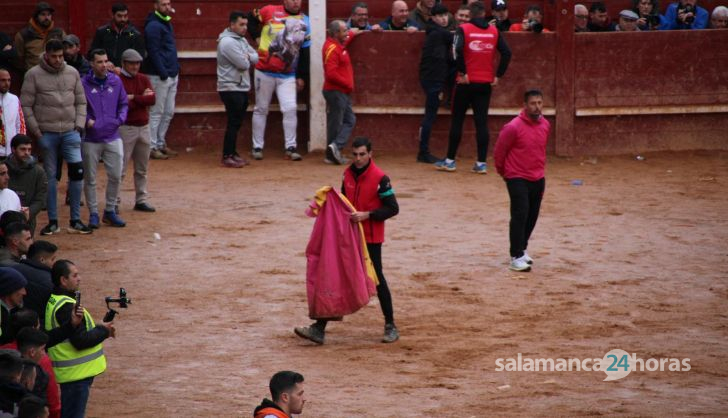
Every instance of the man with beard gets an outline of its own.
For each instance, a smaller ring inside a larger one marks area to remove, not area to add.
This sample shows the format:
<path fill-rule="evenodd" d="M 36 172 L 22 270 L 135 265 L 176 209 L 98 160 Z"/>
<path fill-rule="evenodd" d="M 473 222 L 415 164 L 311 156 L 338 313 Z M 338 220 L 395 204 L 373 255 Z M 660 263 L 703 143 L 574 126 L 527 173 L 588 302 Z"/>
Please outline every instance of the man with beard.
<path fill-rule="evenodd" d="M 10 177 L 9 184 L 9 188 L 15 191 L 20 199 L 21 207 L 28 207 L 28 223 L 33 234 L 35 230 L 37 216 L 43 209 L 45 205 L 47 196 L 47 178 L 45 172 L 31 153 L 32 149 L 32 142 L 31 138 L 25 135 L 19 134 L 14 137 L 11 142 L 12 152 L 6 161 Z"/>
<path fill-rule="evenodd" d="M 27 71 L 40 62 L 49 33 L 54 27 L 53 17 L 54 9 L 46 2 L 39 2 L 36 6 L 34 13 L 27 26 L 19 31 L 15 37 L 15 48 L 17 52 L 17 68 Z M 61 39 L 64 34 L 61 30 Z"/>
<path fill-rule="evenodd" d="M 116 3 L 111 7 L 112 18 L 111 22 L 98 28 L 96 32 L 89 51 L 97 49 L 102 49 L 106 51 L 110 62 L 116 67 L 122 66 L 122 55 L 124 51 L 131 48 L 137 51 L 140 55 L 144 56 L 145 52 L 141 33 L 133 24 L 129 22 L 128 14 L 128 7 L 123 3 Z"/>

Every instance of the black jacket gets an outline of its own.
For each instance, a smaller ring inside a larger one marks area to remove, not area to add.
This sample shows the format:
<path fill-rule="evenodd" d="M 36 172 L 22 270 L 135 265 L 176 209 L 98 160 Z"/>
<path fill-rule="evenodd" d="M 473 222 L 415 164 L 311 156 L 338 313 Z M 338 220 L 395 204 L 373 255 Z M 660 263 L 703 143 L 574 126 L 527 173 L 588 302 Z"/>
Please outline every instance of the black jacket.
<path fill-rule="evenodd" d="M 500 78 L 504 75 L 511 59 L 511 52 L 503 37 L 498 35 L 498 42 L 496 47 L 500 54 L 501 55 L 499 65 L 495 73 L 495 76 Z M 463 52 L 463 44 L 464 34 L 463 29 L 459 27 L 456 32 L 454 40 L 455 58 L 457 71 L 464 74 L 468 73 L 467 72 Z M 477 27 L 483 29 L 487 28 L 490 24 L 483 18 L 474 18 L 469 22 Z"/>
<path fill-rule="evenodd" d="M 86 325 L 81 323 L 69 337 L 69 341 L 77 350 L 81 350 L 93 347 L 102 342 L 109 337 L 109 332 L 107 328 L 101 325 L 97 325 L 88 331 Z M 70 323 L 71 315 L 75 304 L 71 303 L 67 303 L 56 311 L 56 321 L 61 324 Z M 71 297 L 75 297 L 74 293 L 61 288 L 55 287 L 53 293 L 57 295 L 65 295 Z"/>
<path fill-rule="evenodd" d="M 44 329 L 45 313 L 48 300 L 53 289 L 51 277 L 51 269 L 44 265 L 33 260 L 25 259 L 18 263 L 10 266 L 21 273 L 27 279 L 26 292 L 23 303 L 24 307 L 28 308 L 36 312 L 40 318 L 41 329 Z"/>
<path fill-rule="evenodd" d="M 12 414 L 15 414 L 15 407 L 19 404 L 22 399 L 28 392 L 22 385 L 5 379 L 0 379 L 0 411 Z"/>
<path fill-rule="evenodd" d="M 419 76 L 421 80 L 445 82 L 448 76 L 450 68 L 453 64 L 451 51 L 453 39 L 453 34 L 445 28 L 438 25 L 431 21 L 427 21 L 426 36 L 422 51 L 419 69 Z"/>
<path fill-rule="evenodd" d="M 117 31 L 112 22 L 97 28 L 90 50 L 97 49 L 104 49 L 107 53 L 109 60 L 117 67 L 121 67 L 121 58 L 124 51 L 128 49 L 135 49 L 144 59 L 145 55 L 145 49 L 143 39 L 141 33 L 133 24 L 129 23 L 121 32 Z"/>
<path fill-rule="evenodd" d="M 13 39 L 6 34 L 0 31 L 0 66 L 9 69 L 13 66 L 13 61 L 16 60 L 18 55 L 14 43 Z M 12 48 L 5 50 L 3 49 L 9 44 Z"/>

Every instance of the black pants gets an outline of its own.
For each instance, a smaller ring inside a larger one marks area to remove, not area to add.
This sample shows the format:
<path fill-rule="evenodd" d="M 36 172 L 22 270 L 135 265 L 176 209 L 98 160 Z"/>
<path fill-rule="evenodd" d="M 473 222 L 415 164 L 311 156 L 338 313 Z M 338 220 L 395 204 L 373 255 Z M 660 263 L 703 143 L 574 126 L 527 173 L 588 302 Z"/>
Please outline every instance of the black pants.
<path fill-rule="evenodd" d="M 219 94 L 224 104 L 227 118 L 227 123 L 223 145 L 223 157 L 231 156 L 237 154 L 236 148 L 237 136 L 242 124 L 243 120 L 248 104 L 248 93 L 240 91 L 221 91 Z"/>
<path fill-rule="evenodd" d="M 437 81 L 421 80 L 420 83 L 426 97 L 425 108 L 425 113 L 420 126 L 420 131 L 419 154 L 425 154 L 429 153 L 429 142 L 433 125 L 436 119 L 438 109 L 440 105 L 440 100 L 439 96 L 444 87 L 444 83 Z"/>
<path fill-rule="evenodd" d="M 507 187 L 511 203 L 510 209 L 511 213 L 511 218 L 509 226 L 510 238 L 510 253 L 511 257 L 521 257 L 528 246 L 528 241 L 536 224 L 545 187 L 545 179 L 543 178 L 537 181 L 530 181 L 519 178 L 506 179 Z"/>
<path fill-rule="evenodd" d="M 392 297 L 382 270 L 381 250 L 382 244 L 375 244 L 367 243 L 367 248 L 374 268 L 379 280 L 379 283 L 376 288 L 379 301 L 385 321 L 385 324 L 394 324 Z M 316 326 L 324 331 L 328 321 L 327 319 L 321 319 L 316 321 Z"/>
<path fill-rule="evenodd" d="M 476 133 L 477 149 L 477 161 L 484 162 L 486 161 L 489 139 L 488 123 L 487 122 L 490 98 L 492 89 L 490 83 L 472 83 L 470 84 L 460 84 L 456 85 L 453 101 L 452 115 L 448 147 L 447 158 L 453 160 L 455 159 L 462 135 L 462 131 L 466 113 L 468 108 L 472 107 Z"/>

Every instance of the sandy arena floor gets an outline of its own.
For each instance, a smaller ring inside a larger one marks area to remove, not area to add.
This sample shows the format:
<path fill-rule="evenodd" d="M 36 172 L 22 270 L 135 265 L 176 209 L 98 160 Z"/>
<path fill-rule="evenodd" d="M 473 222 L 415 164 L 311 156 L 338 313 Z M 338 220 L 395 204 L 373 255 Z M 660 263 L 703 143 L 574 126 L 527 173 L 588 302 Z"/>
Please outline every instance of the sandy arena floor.
<path fill-rule="evenodd" d="M 98 320 L 104 314 L 103 298 L 125 287 L 134 303 L 117 318 L 118 338 L 104 344 L 110 367 L 94 384 L 88 411 L 90 417 L 248 417 L 267 392 L 268 379 L 276 370 L 291 369 L 304 374 L 307 399 L 303 417 L 450 417 L 592 415 L 627 416 L 724 415 L 728 409 L 728 153 L 647 154 L 643 162 L 627 156 L 595 159 L 549 158 L 545 203 L 528 252 L 535 258 L 534 272 L 518 274 L 508 271 L 508 198 L 505 185 L 495 173 L 480 177 L 469 172 L 470 159 L 462 159 L 456 173 L 440 173 L 406 155 L 374 158 L 391 175 L 402 213 L 389 222 L 383 258 L 402 339 L 391 346 L 379 343 L 384 325 L 377 301 L 341 323 L 331 323 L 325 346 L 315 346 L 293 335 L 293 326 L 308 324 L 305 288 L 305 249 L 313 221 L 303 214 L 308 201 L 319 185 L 339 185 L 343 167 L 323 165 L 321 153 L 310 155 L 301 163 L 286 162 L 272 150 L 265 159 L 241 170 L 221 169 L 216 151 L 197 150 L 173 160 L 152 162 L 150 185 L 155 214 L 134 213 L 130 175 L 123 189 L 125 229 L 104 227 L 87 237 L 62 234 L 50 238 L 61 246 L 61 256 L 78 262 L 86 306 Z M 641 358 L 690 358 L 690 372 L 634 372 L 619 381 L 603 382 L 604 372 L 497 372 L 494 361 L 518 356 L 537 358 L 600 358 L 613 349 L 622 349 Z M 63 226 L 67 225 L 68 208 L 61 208 Z"/>

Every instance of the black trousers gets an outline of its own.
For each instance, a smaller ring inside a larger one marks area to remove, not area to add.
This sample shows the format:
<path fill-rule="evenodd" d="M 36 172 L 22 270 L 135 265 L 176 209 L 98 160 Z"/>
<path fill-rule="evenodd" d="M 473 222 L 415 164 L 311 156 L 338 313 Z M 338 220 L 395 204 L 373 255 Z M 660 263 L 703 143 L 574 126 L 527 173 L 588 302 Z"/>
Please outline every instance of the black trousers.
<path fill-rule="evenodd" d="M 489 104 L 492 90 L 490 83 L 472 83 L 470 84 L 460 84 L 456 85 L 452 106 L 452 115 L 448 147 L 447 158 L 453 160 L 455 159 L 462 135 L 463 125 L 468 108 L 472 107 L 476 133 L 477 153 L 477 161 L 485 162 L 486 160 L 489 142 L 489 134 L 487 121 L 488 117 Z"/>
<path fill-rule="evenodd" d="M 506 179 L 507 187 L 511 203 L 510 209 L 511 213 L 511 218 L 509 226 L 510 244 L 510 253 L 511 257 L 521 257 L 528 246 L 528 241 L 535 226 L 537 221 L 544 192 L 545 186 L 545 179 L 543 178 L 537 181 L 530 181 L 519 178 Z"/>
<path fill-rule="evenodd" d="M 382 243 L 376 244 L 367 243 L 367 248 L 374 268 L 379 280 L 379 283 L 376 288 L 381 309 L 385 320 L 385 324 L 394 324 L 393 307 L 391 294 L 382 270 L 382 264 L 381 253 Z M 315 325 L 322 330 L 324 330 L 329 320 L 325 319 L 318 319 Z"/>
<path fill-rule="evenodd" d="M 248 104 L 248 93 L 240 91 L 221 91 L 219 94 L 225 108 L 227 119 L 227 123 L 223 145 L 223 157 L 225 157 L 237 154 L 236 148 L 237 136 L 242 124 L 243 120 Z"/>

